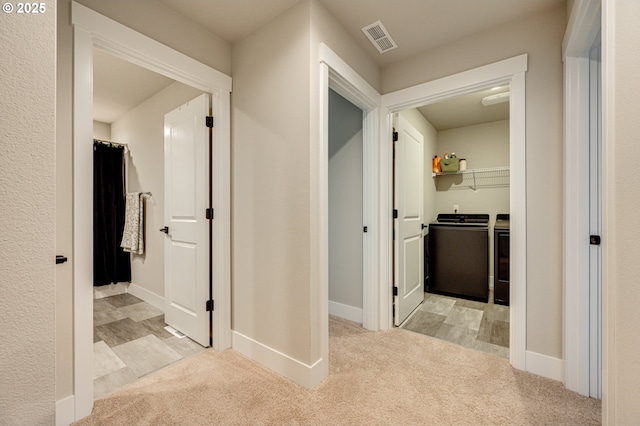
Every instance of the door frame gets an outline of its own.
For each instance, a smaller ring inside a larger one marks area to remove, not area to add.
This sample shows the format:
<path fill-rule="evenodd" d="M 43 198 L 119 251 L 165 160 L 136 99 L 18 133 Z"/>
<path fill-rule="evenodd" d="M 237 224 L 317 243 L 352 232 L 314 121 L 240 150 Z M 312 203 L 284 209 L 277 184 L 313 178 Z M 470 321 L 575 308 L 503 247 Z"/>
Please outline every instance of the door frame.
<path fill-rule="evenodd" d="M 216 301 L 216 308 L 213 314 L 213 348 L 221 350 L 231 347 L 230 280 L 230 107 L 231 77 L 222 73 L 73 1 L 71 7 L 74 45 L 73 76 L 73 316 L 74 390 L 75 418 L 80 419 L 90 414 L 93 406 L 93 337 L 92 204 L 86 200 L 92 200 L 92 152 L 90 143 L 93 139 L 93 86 L 92 82 L 93 60 L 93 49 L 97 48 L 117 57 L 211 94 L 213 109 L 216 115 L 216 125 L 214 129 L 214 169 L 213 206 L 216 211 L 216 218 L 213 224 L 212 259 L 214 271 L 213 282 L 213 296 Z"/>
<path fill-rule="evenodd" d="M 601 29 L 601 3 L 597 0 L 576 2 L 571 13 L 563 42 L 565 121 L 564 148 L 564 168 L 565 172 L 564 193 L 564 300 L 564 329 L 565 387 L 586 396 L 598 397 L 598 392 L 593 393 L 590 387 L 590 376 L 599 373 L 591 368 L 591 360 L 597 357 L 601 345 L 592 346 L 591 342 L 598 340 L 598 333 L 590 326 L 594 318 L 599 321 L 597 309 L 590 308 L 591 292 L 590 247 L 587 237 L 590 233 L 590 160 L 589 143 L 591 132 L 591 49 Z M 604 179 L 606 165 L 603 160 L 601 174 Z M 603 273 L 601 282 L 603 291 L 605 277 Z M 600 200 L 606 199 L 603 191 Z M 606 186 L 601 184 L 602 191 L 606 190 Z"/>
<path fill-rule="evenodd" d="M 392 213 L 392 114 L 403 110 L 437 102 L 452 97 L 500 85 L 511 84 L 510 107 L 510 219 L 511 224 L 510 263 L 511 267 L 510 322 L 510 364 L 517 369 L 536 372 L 536 362 L 533 358 L 527 364 L 526 340 L 527 272 L 526 145 L 526 93 L 525 74 L 528 68 L 528 56 L 524 54 L 515 57 L 383 95 L 380 119 L 381 126 L 379 147 L 380 167 L 380 263 L 380 300 L 387 301 L 381 307 L 380 317 L 386 319 L 385 330 L 393 325 L 392 310 L 392 228 L 393 224 Z"/>
<path fill-rule="evenodd" d="M 376 225 L 378 221 L 378 151 L 375 146 L 378 141 L 380 94 L 360 76 L 326 44 L 320 43 L 318 52 L 319 62 L 319 129 L 317 149 L 310 149 L 310 166 L 311 174 L 310 189 L 311 207 L 311 287 L 318 289 L 319 303 L 318 315 L 321 367 L 314 376 L 313 383 L 318 383 L 328 375 L 328 357 L 329 353 L 328 332 L 329 303 L 328 286 L 329 267 L 328 262 L 328 239 L 329 235 L 328 216 L 328 173 L 329 87 L 363 111 L 363 224 L 368 227 L 368 232 L 363 234 L 363 328 L 375 331 L 380 329 L 378 278 L 378 272 L 375 266 L 378 259 L 378 247 L 379 229 Z"/>

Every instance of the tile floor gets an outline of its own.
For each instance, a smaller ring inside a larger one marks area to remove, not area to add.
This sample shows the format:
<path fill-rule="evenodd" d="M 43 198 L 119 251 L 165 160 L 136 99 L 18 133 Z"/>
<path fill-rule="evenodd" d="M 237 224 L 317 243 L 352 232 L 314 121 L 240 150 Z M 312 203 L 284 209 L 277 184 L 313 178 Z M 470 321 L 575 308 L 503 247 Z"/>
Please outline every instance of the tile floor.
<path fill-rule="evenodd" d="M 490 294 L 489 303 L 485 303 L 426 293 L 422 304 L 401 327 L 416 332 L 495 355 L 505 358 L 509 358 L 509 307 L 493 304 L 493 294 Z"/>
<path fill-rule="evenodd" d="M 143 376 L 179 360 L 204 350 L 201 346 L 186 337 L 181 339 L 166 331 L 163 312 L 133 295 L 127 293 L 94 300 L 94 354 L 93 358 L 94 384 L 94 399 L 100 398 L 134 381 Z"/>

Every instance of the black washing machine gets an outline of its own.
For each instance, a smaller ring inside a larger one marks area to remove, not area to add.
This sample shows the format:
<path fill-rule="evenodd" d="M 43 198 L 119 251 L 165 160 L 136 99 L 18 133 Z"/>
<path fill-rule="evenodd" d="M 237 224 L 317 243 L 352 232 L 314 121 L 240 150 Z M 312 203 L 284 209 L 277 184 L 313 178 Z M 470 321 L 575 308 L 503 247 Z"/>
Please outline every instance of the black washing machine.
<path fill-rule="evenodd" d="M 489 214 L 439 214 L 436 221 L 429 224 L 428 263 L 429 267 L 428 292 L 487 302 L 489 295 L 489 245 L 488 230 Z"/>

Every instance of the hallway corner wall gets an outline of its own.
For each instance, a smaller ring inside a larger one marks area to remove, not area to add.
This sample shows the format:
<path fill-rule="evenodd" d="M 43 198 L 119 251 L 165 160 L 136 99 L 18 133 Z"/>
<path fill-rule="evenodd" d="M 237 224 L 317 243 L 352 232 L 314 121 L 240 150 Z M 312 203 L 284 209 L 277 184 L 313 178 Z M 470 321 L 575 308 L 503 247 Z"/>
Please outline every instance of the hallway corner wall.
<path fill-rule="evenodd" d="M 240 339 L 263 348 L 272 355 L 276 352 L 309 368 L 316 360 L 311 353 L 311 324 L 310 253 L 309 137 L 310 131 L 309 2 L 300 2 L 235 45 L 232 51 L 232 73 L 234 81 L 232 96 L 232 270 L 233 282 L 232 327 L 234 331 L 234 349 Z"/>

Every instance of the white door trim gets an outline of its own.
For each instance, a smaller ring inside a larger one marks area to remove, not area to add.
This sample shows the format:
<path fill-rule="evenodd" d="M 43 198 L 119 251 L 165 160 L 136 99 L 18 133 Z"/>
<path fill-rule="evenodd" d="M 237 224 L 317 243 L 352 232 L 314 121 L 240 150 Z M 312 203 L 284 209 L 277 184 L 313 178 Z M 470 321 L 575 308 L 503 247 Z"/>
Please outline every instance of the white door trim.
<path fill-rule="evenodd" d="M 511 292 L 510 363 L 517 369 L 526 370 L 526 304 L 527 268 L 526 261 L 527 239 L 526 194 L 526 101 L 525 78 L 528 58 L 526 54 L 484 66 L 387 94 L 382 96 L 380 143 L 380 212 L 380 300 L 385 302 L 381 310 L 381 322 L 385 322 L 383 329 L 392 327 L 391 291 L 392 269 L 391 241 L 392 209 L 391 187 L 392 165 L 391 135 L 392 129 L 391 114 L 402 110 L 436 102 L 458 95 L 501 84 L 509 83 L 511 87 L 510 110 L 510 199 L 511 231 L 510 261 L 511 267 Z"/>
<path fill-rule="evenodd" d="M 319 47 L 320 80 L 319 85 L 320 115 L 318 148 L 310 152 L 311 176 L 311 274 L 312 286 L 319 289 L 320 305 L 319 314 L 321 355 L 323 360 L 327 360 L 326 367 L 328 372 L 328 190 L 328 97 L 330 88 L 355 105 L 363 111 L 363 222 L 369 229 L 363 239 L 363 327 L 372 330 L 379 330 L 379 308 L 378 290 L 379 284 L 378 271 L 375 266 L 378 260 L 378 239 L 379 231 L 377 226 L 379 206 L 378 201 L 378 175 L 377 158 L 378 125 L 380 94 L 374 89 L 343 60 L 325 44 L 321 43 Z"/>
<path fill-rule="evenodd" d="M 230 104 L 231 78 L 226 75 L 77 3 L 72 1 L 72 23 L 74 28 L 73 139 L 74 170 L 73 187 L 73 246 L 74 374 L 75 415 L 76 421 L 90 414 L 93 406 L 93 330 L 92 212 L 92 155 L 91 142 L 93 138 L 92 130 L 93 90 L 92 85 L 93 49 L 98 48 L 118 57 L 201 90 L 211 93 L 213 109 L 216 115 L 216 125 L 214 129 L 214 197 L 213 204 L 216 214 L 212 255 L 214 264 L 213 295 L 217 306 L 213 313 L 214 329 L 213 348 L 224 349 L 231 347 L 230 282 Z"/>
<path fill-rule="evenodd" d="M 590 52 L 601 27 L 601 2 L 578 0 L 574 5 L 563 42 L 565 102 L 564 168 L 565 172 L 564 191 L 564 314 L 565 321 L 564 329 L 565 387 L 586 396 L 590 396 L 590 360 L 592 356 L 590 342 L 597 338 L 597 332 L 593 335 L 590 324 L 595 314 L 590 312 L 590 247 L 587 240 L 590 230 L 590 197 L 589 142 L 591 132 L 590 121 Z M 603 174 L 606 164 L 602 162 Z"/>

